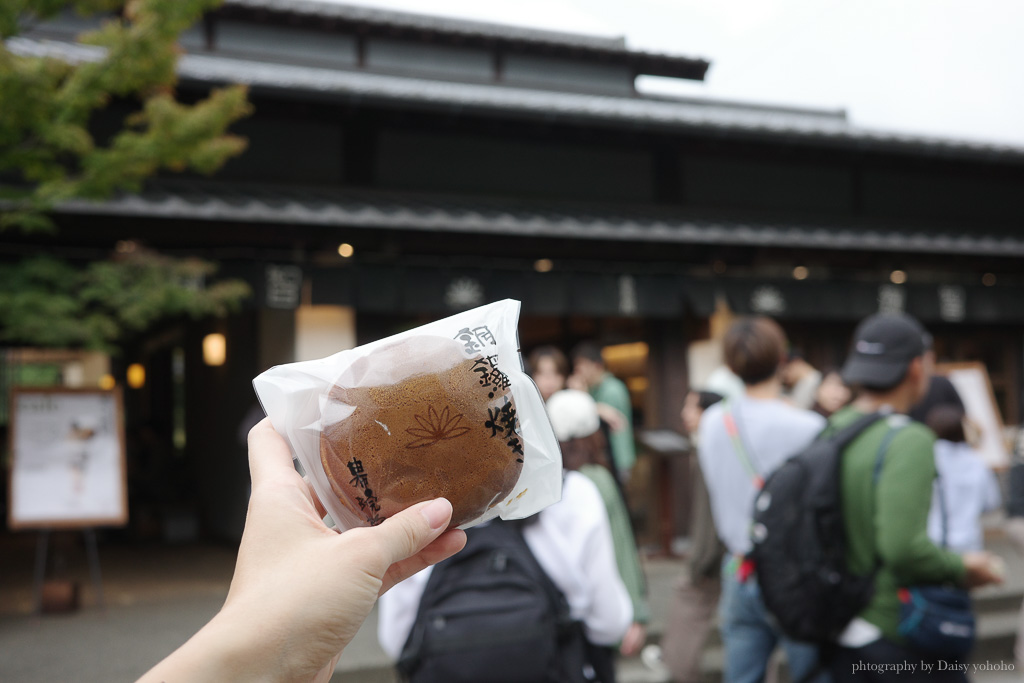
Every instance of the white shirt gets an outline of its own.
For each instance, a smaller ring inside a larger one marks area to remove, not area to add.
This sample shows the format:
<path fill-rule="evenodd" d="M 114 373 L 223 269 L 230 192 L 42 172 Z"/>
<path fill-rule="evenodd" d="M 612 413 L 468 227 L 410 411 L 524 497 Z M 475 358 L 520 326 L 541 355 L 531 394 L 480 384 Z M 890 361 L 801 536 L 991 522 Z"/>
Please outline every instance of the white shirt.
<path fill-rule="evenodd" d="M 823 377 L 821 372 L 817 370 L 812 370 L 797 382 L 788 393 L 788 398 L 791 404 L 802 409 L 810 409 L 814 406 L 818 389 L 822 382 Z"/>
<path fill-rule="evenodd" d="M 724 419 L 725 401 L 707 408 L 701 419 L 699 429 L 700 448 L 697 452 L 710 496 L 713 518 L 718 535 L 731 553 L 741 555 L 751 551 L 749 532 L 753 502 L 757 492 L 752 479 L 726 430 Z M 758 399 L 745 396 L 728 402 L 750 462 L 757 473 L 765 480 L 779 465 L 808 445 L 825 426 L 826 420 L 816 413 L 796 408 L 776 399 Z"/>
<path fill-rule="evenodd" d="M 940 477 L 935 483 L 928 523 L 928 536 L 938 545 L 942 545 L 942 520 L 938 486 L 944 495 L 948 528 L 947 547 L 956 552 L 978 551 L 983 550 L 983 532 L 980 519 L 984 513 L 997 509 L 1001 504 L 1001 496 L 996 476 L 983 460 L 968 444 L 937 440 L 934 447 L 936 467 Z"/>
<path fill-rule="evenodd" d="M 632 603 L 617 570 L 607 514 L 597 487 L 584 475 L 571 471 L 565 473 L 561 501 L 543 510 L 536 522 L 524 528 L 524 538 L 540 565 L 567 599 L 572 617 L 583 622 L 586 634 L 593 644 L 610 645 L 619 642 L 632 622 Z M 379 599 L 378 640 L 389 657 L 397 660 L 413 625 L 421 597 L 432 568 L 427 568 L 389 590 Z"/>

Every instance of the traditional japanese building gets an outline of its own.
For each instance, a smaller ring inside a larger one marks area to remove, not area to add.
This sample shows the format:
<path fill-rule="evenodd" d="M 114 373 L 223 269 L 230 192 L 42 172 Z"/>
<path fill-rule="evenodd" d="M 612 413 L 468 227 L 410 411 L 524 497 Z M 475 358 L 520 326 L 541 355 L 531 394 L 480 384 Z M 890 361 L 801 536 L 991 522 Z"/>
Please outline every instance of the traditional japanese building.
<path fill-rule="evenodd" d="M 125 362 L 144 363 L 149 381 L 129 400 L 129 428 L 145 425 L 169 444 L 176 429 L 188 435 L 181 451 L 199 495 L 192 499 L 209 531 L 230 536 L 240 530 L 248 481 L 241 432 L 255 400 L 249 380 L 270 365 L 329 353 L 507 296 L 522 301 L 521 341 L 524 352 L 544 342 L 567 348 L 586 338 L 610 345 L 608 361 L 632 390 L 639 427 L 680 429 L 678 412 L 689 381 L 691 350 L 704 347 L 728 314 L 764 313 L 781 320 L 796 348 L 818 367 L 839 365 L 855 322 L 877 310 L 907 310 L 934 331 L 940 360 L 983 360 L 1007 424 L 1020 422 L 1024 328 L 1024 201 L 1024 148 L 865 130 L 842 112 L 645 95 L 634 88 L 638 75 L 703 80 L 708 61 L 632 50 L 623 39 L 570 34 L 302 0 L 229 0 L 182 38 L 181 94 L 190 98 L 222 83 L 248 83 L 255 114 L 234 128 L 250 142 L 248 151 L 213 177 L 159 177 L 137 195 L 61 206 L 57 238 L 19 237 L 21 248 L 86 253 L 129 240 L 172 254 L 195 254 L 220 262 L 225 274 L 247 278 L 256 292 L 245 313 L 220 322 L 179 324 L 145 340 Z M 67 17 L 8 42 L 17 52 L 88 61 L 96 52 L 73 41 L 84 21 Z M 224 335 L 227 356 L 220 365 L 204 364 L 201 341 L 211 332 Z"/>

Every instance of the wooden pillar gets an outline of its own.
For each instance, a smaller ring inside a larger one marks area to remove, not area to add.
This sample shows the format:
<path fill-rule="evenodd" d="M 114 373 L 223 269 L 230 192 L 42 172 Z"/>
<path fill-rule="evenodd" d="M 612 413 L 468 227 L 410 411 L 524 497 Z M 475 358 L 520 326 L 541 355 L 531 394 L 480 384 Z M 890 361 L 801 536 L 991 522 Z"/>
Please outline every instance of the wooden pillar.
<path fill-rule="evenodd" d="M 683 427 L 680 412 L 688 387 L 687 355 L 688 342 L 683 319 L 650 322 L 648 368 L 649 385 L 644 427 L 654 429 L 667 429 L 682 433 Z M 652 463 L 654 478 L 653 494 L 656 501 L 657 543 L 665 554 L 670 553 L 673 538 L 687 533 L 689 521 L 688 516 L 691 486 L 689 460 L 685 454 L 657 454 Z"/>

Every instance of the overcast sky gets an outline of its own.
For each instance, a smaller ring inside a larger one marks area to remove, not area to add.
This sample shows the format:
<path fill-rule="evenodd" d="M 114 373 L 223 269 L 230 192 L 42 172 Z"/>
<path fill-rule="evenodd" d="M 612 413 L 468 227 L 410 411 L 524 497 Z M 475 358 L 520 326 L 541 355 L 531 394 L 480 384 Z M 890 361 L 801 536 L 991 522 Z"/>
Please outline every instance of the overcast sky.
<path fill-rule="evenodd" d="M 327 0 L 544 28 L 607 35 L 625 35 L 629 48 L 706 58 L 712 64 L 704 83 L 641 78 L 640 88 L 696 96 L 831 109 L 845 109 L 854 124 L 878 129 L 1024 145 L 1024 2 L 1015 0 L 430 0 Z"/>

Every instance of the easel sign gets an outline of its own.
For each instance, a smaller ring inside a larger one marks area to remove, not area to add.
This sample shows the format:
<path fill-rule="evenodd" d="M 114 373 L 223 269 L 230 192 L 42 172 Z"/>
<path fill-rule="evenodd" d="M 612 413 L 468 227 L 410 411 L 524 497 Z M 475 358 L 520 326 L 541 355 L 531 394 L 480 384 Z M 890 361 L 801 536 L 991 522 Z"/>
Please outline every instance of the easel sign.
<path fill-rule="evenodd" d="M 10 529 L 71 529 L 126 525 L 128 517 L 125 445 L 121 391 L 86 390 L 48 387 L 44 388 L 15 388 L 11 395 L 10 434 L 11 468 L 8 515 Z"/>
<path fill-rule="evenodd" d="M 975 446 L 988 465 L 996 470 L 1009 466 L 1010 459 L 1004 438 L 1004 428 L 986 367 L 980 362 L 965 362 L 963 363 L 940 363 L 936 365 L 936 371 L 945 376 L 951 381 L 964 404 L 967 417 L 980 428 L 980 443 Z"/>

